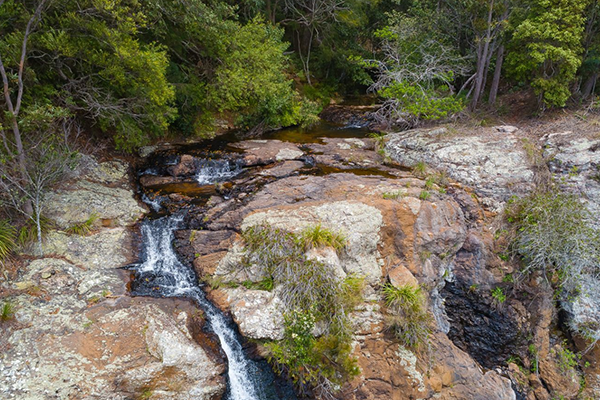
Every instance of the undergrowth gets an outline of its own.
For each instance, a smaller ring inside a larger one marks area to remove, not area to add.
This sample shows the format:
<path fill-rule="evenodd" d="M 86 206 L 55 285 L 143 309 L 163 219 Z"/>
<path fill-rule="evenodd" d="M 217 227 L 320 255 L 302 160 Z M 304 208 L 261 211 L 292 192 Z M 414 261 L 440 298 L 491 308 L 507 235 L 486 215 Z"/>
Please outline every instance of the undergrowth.
<path fill-rule="evenodd" d="M 17 233 L 16 229 L 9 220 L 0 220 L 0 262 L 4 261 L 16 247 Z"/>
<path fill-rule="evenodd" d="M 35 242 L 38 238 L 37 227 L 35 221 L 35 215 L 33 217 L 27 220 L 24 224 L 19 230 L 17 238 L 17 242 L 20 247 L 25 247 L 31 243 Z M 53 228 L 54 224 L 52 220 L 48 218 L 41 214 L 40 217 L 40 225 L 42 237 L 46 234 Z"/>
<path fill-rule="evenodd" d="M 318 225 L 309 227 L 298 234 L 264 224 L 247 228 L 242 235 L 245 242 L 245 254 L 242 261 L 243 266 L 255 268 L 260 282 L 270 282 L 278 291 L 278 295 L 282 301 L 285 324 L 284 339 L 265 344 L 269 352 L 268 358 L 278 372 L 287 375 L 296 385 L 300 393 L 307 394 L 314 392 L 322 396 L 330 395 L 340 386 L 359 373 L 355 360 L 351 355 L 351 341 L 352 334 L 348 314 L 361 300 L 361 292 L 364 284 L 362 278 L 351 275 L 343 279 L 338 278 L 331 269 L 321 262 L 308 258 L 306 252 L 312 248 L 331 247 L 338 252 L 342 252 L 347 242 L 344 236 Z M 322 333 L 318 338 L 313 335 L 317 325 Z"/>

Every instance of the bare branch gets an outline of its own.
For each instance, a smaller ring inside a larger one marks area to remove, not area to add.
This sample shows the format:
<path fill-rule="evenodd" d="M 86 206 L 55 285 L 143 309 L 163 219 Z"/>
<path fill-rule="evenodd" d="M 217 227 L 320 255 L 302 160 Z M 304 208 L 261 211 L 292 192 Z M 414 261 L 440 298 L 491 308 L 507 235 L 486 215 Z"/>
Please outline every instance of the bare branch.
<path fill-rule="evenodd" d="M 24 89 L 23 82 L 23 74 L 26 56 L 27 54 L 27 45 L 29 37 L 39 20 L 43 9 L 45 4 L 49 0 L 41 0 L 33 15 L 29 20 L 25 31 L 24 38 L 22 43 L 21 56 L 19 64 L 18 73 L 18 91 L 16 103 L 14 108 L 14 112 L 15 117 L 18 115 L 21 107 L 23 93 Z"/>

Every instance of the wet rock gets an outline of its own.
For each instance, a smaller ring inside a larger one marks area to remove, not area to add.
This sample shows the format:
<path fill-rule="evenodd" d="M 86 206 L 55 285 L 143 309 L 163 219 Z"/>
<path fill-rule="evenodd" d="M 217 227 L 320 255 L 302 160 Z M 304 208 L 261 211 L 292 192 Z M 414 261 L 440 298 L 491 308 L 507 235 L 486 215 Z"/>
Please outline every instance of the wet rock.
<path fill-rule="evenodd" d="M 513 194 L 525 194 L 533 188 L 533 178 L 534 174 L 519 137 L 514 134 L 501 133 L 490 130 L 478 135 L 465 135 L 461 133 L 454 133 L 442 128 L 433 130 L 414 130 L 387 135 L 385 150 L 391 157 L 402 165 L 413 168 L 420 161 L 437 170 L 443 170 L 453 179 L 475 189 L 478 195 L 483 196 L 492 208 L 497 209 Z"/>
<path fill-rule="evenodd" d="M 468 353 L 482 365 L 489 369 L 503 364 L 510 356 L 523 353 L 525 334 L 514 317 L 510 315 L 509 304 L 494 307 L 488 299 L 482 297 L 477 291 L 478 287 L 467 287 L 452 283 L 447 283 L 442 292 L 445 302 L 445 309 L 450 321 L 450 329 L 448 336 L 455 344 Z"/>
<path fill-rule="evenodd" d="M 193 156 L 187 154 L 183 154 L 180 158 L 177 164 L 169 167 L 168 166 L 167 170 L 172 176 L 177 177 L 188 176 L 192 175 L 196 173 L 196 162 Z"/>
<path fill-rule="evenodd" d="M 158 187 L 163 185 L 174 184 L 178 183 L 182 180 L 176 177 L 165 176 L 145 175 L 139 178 L 140 184 L 145 187 L 150 188 Z"/>
<path fill-rule="evenodd" d="M 303 156 L 304 154 L 296 145 L 278 140 L 251 140 L 231 144 L 231 146 L 237 149 L 243 150 L 244 154 L 242 158 L 243 164 L 246 166 L 267 165 L 278 161 L 293 160 L 297 159 Z"/>
<path fill-rule="evenodd" d="M 304 162 L 300 161 L 286 161 L 273 167 L 262 170 L 259 174 L 263 176 L 270 176 L 278 178 L 282 178 L 290 175 L 304 167 Z"/>

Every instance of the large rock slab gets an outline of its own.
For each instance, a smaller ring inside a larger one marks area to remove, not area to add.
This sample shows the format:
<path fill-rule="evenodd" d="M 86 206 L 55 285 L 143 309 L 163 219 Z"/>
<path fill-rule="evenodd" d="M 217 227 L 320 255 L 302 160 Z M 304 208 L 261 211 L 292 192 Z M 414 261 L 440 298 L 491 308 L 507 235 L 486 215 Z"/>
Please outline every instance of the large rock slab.
<path fill-rule="evenodd" d="M 383 223 L 381 212 L 377 208 L 358 202 L 341 201 L 328 203 L 316 206 L 307 206 L 280 210 L 274 209 L 253 214 L 245 218 L 241 226 L 243 231 L 248 227 L 266 223 L 270 226 L 297 233 L 310 226 L 320 225 L 324 228 L 340 233 L 346 238 L 346 245 L 340 256 L 340 263 L 347 274 L 353 273 L 364 277 L 368 283 L 375 285 L 379 284 L 382 277 L 382 265 L 379 261 L 378 244 L 380 238 L 379 231 Z"/>
<path fill-rule="evenodd" d="M 453 133 L 444 128 L 431 130 L 413 130 L 387 135 L 385 150 L 394 160 L 407 167 L 413 167 L 421 161 L 436 170 L 443 170 L 453 179 L 475 189 L 478 194 L 485 199 L 492 208 L 499 208 L 511 195 L 527 193 L 533 188 L 534 173 L 520 137 L 515 133 L 503 133 L 490 129 L 476 135 L 464 135 L 460 132 Z"/>
<path fill-rule="evenodd" d="M 47 197 L 44 214 L 56 222 L 60 228 L 65 229 L 84 222 L 94 214 L 98 216 L 101 222 L 106 225 L 121 226 L 130 225 L 146 212 L 136 201 L 131 190 L 108 187 L 102 184 L 81 180 L 71 187 L 50 192 Z"/>

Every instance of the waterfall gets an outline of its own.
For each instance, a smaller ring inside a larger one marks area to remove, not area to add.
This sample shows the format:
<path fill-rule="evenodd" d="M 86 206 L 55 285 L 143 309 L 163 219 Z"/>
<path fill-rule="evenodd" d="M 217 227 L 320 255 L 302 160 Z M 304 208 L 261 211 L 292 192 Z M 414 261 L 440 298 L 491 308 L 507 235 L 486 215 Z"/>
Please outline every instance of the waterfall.
<path fill-rule="evenodd" d="M 171 216 L 153 220 L 144 220 L 141 229 L 143 245 L 141 262 L 130 267 L 136 271 L 136 280 L 138 284 L 133 291 L 133 295 L 142 295 L 191 298 L 204 310 L 208 324 L 217 336 L 228 360 L 229 400 L 257 400 L 267 398 L 262 391 L 262 386 L 256 377 L 261 375 L 255 363 L 247 358 L 235 332 L 232 328 L 223 314 L 211 303 L 207 300 L 204 293 L 198 285 L 194 271 L 179 260 L 172 246 L 174 238 L 174 230 L 178 229 L 183 220 L 182 216 Z"/>
<path fill-rule="evenodd" d="M 196 179 L 200 185 L 206 185 L 227 180 L 237 175 L 242 171 L 238 164 L 233 164 L 226 160 L 218 160 L 206 159 L 199 161 L 198 172 L 196 175 Z"/>

